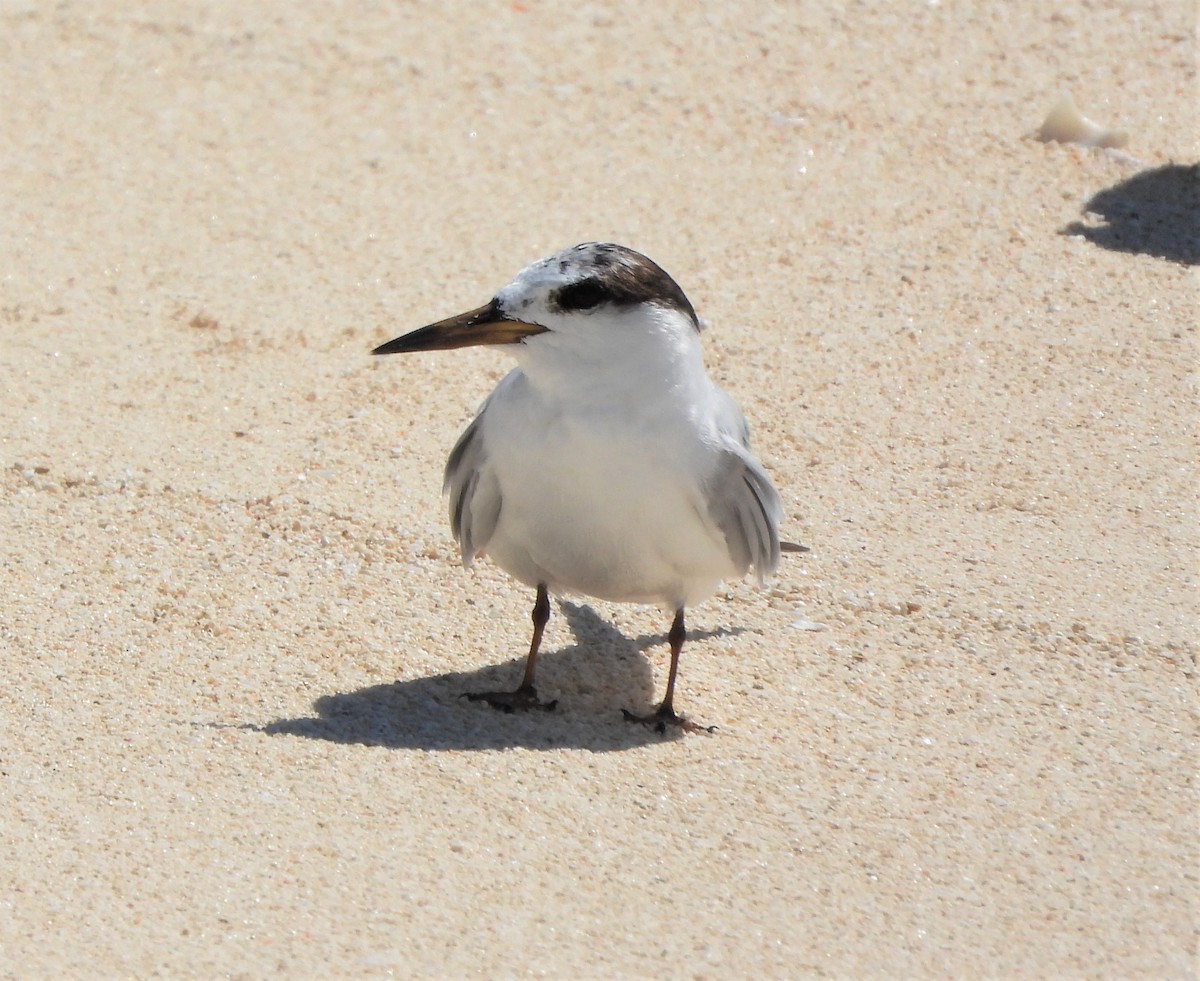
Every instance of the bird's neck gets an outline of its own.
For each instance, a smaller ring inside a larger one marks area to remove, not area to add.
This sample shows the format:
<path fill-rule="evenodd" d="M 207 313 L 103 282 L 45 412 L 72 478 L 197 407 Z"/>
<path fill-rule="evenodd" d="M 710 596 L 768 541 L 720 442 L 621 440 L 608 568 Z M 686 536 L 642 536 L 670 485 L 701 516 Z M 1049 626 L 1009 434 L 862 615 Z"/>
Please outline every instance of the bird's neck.
<path fill-rule="evenodd" d="M 552 343 L 531 347 L 519 356 L 519 363 L 530 383 L 546 401 L 566 406 L 660 406 L 671 403 L 692 404 L 700 391 L 709 386 L 699 346 L 694 338 L 635 335 L 619 344 L 581 344 L 573 337 L 570 344 L 545 338 Z"/>

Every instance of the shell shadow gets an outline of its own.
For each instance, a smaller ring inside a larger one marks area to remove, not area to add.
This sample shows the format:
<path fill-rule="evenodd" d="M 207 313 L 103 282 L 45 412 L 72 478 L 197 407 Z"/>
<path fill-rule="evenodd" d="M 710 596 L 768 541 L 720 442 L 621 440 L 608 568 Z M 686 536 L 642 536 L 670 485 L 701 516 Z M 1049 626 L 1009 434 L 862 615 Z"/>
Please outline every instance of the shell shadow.
<path fill-rule="evenodd" d="M 561 650 L 543 651 L 538 660 L 538 689 L 543 699 L 559 699 L 556 711 L 507 714 L 461 697 L 468 692 L 515 688 L 523 670 L 524 654 L 501 665 L 393 682 L 320 697 L 313 702 L 313 716 L 279 719 L 264 725 L 244 724 L 237 727 L 270 735 L 288 735 L 346 744 L 430 750 L 493 750 L 518 747 L 532 749 L 580 748 L 600 753 L 621 750 L 682 738 L 681 731 L 660 732 L 622 719 L 622 707 L 645 711 L 657 701 L 653 667 L 642 653 L 651 647 L 662 646 L 661 678 L 665 679 L 666 633 L 628 638 L 589 607 L 562 601 L 560 608 L 575 641 Z M 689 631 L 689 640 L 735 635 L 746 628 Z"/>
<path fill-rule="evenodd" d="M 1200 265 L 1200 164 L 1188 165 L 1171 164 L 1140 172 L 1094 195 L 1085 206 L 1085 212 L 1100 216 L 1105 223 L 1097 226 L 1075 221 L 1060 230 L 1063 235 L 1080 235 L 1098 246 L 1114 251 L 1149 255 L 1188 265 Z"/>

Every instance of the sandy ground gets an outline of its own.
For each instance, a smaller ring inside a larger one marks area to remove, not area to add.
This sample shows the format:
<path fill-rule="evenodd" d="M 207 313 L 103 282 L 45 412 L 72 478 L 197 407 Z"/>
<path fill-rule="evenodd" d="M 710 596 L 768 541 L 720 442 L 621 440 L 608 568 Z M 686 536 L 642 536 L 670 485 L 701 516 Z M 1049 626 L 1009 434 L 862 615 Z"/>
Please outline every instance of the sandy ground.
<path fill-rule="evenodd" d="M 13 3 L 0 12 L 0 270 L 3 685 L 0 689 L 0 974 L 5 977 L 353 975 L 1194 977 L 1197 934 L 1197 279 L 1195 6 L 1189 3 L 797 4 L 524 3 L 327 5 Z M 740 399 L 786 505 L 786 533 L 813 546 L 765 588 L 738 582 L 692 613 L 679 704 L 718 733 L 670 738 L 622 722 L 620 707 L 648 707 L 664 685 L 666 617 L 657 610 L 565 601 L 550 623 L 539 685 L 561 711 L 514 718 L 459 700 L 460 692 L 516 680 L 533 597 L 494 567 L 460 568 L 439 489 L 451 442 L 510 361 L 495 349 L 373 360 L 367 350 L 398 333 L 482 302 L 527 261 L 588 238 L 619 241 L 655 257 L 683 286 L 705 319 L 709 370 Z M 1131 133 L 1124 155 L 1028 139 L 1064 91 L 1089 115 Z"/>

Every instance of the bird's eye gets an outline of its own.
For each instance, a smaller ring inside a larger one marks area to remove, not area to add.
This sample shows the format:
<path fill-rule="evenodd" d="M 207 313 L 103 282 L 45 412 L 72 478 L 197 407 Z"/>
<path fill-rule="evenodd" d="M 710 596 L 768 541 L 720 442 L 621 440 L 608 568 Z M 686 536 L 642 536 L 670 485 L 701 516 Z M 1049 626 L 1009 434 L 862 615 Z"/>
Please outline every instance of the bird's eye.
<path fill-rule="evenodd" d="M 586 279 L 562 288 L 558 293 L 557 302 L 560 309 L 565 311 L 574 310 L 586 310 L 594 308 L 608 297 L 606 289 L 594 279 Z"/>

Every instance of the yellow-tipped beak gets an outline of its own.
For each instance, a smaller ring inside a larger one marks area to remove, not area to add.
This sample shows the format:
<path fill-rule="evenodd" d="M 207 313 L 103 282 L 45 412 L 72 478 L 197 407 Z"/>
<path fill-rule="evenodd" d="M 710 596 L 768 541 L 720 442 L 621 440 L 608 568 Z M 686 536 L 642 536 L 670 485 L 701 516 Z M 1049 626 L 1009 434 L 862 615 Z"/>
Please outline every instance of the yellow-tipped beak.
<path fill-rule="evenodd" d="M 416 330 L 378 346 L 371 353 L 376 355 L 452 349 L 481 345 L 496 345 L 516 343 L 526 337 L 547 331 L 545 327 L 506 318 L 500 311 L 496 302 L 449 318 Z"/>

